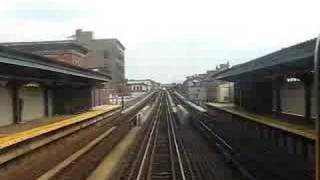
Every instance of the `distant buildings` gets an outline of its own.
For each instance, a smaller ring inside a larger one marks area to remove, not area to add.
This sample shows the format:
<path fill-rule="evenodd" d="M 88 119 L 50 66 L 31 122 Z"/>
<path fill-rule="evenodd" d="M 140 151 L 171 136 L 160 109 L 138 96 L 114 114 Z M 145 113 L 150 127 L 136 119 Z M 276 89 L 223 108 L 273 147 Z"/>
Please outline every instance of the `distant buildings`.
<path fill-rule="evenodd" d="M 207 93 L 206 88 L 202 83 L 206 76 L 206 74 L 199 74 L 195 75 L 186 77 L 186 79 L 183 83 L 183 90 L 186 95 L 187 95 L 188 99 L 189 99 L 195 103 L 200 104 L 202 104 L 202 102 L 206 102 L 207 100 Z"/>
<path fill-rule="evenodd" d="M 220 73 L 229 69 L 230 67 L 229 63 L 225 63 L 227 64 L 221 64 L 217 66 L 215 70 L 207 71 L 205 79 L 202 82 L 202 84 L 205 88 L 207 93 L 207 102 L 233 102 L 233 83 L 232 83 L 225 81 L 218 80 L 214 77 Z"/>
<path fill-rule="evenodd" d="M 127 85 L 127 89 L 128 89 L 130 94 L 135 95 L 137 95 L 149 92 L 155 90 L 159 89 L 160 88 L 160 84 L 154 81 L 149 79 L 144 79 L 146 80 L 128 80 Z"/>
<path fill-rule="evenodd" d="M 219 73 L 228 69 L 229 69 L 229 63 L 225 63 L 227 64 L 221 64 L 217 66 L 215 70 L 207 71 L 207 73 L 203 74 L 198 74 L 186 77 L 186 79 L 183 83 L 181 89 L 182 93 L 184 93 L 187 98 L 195 103 L 199 104 L 200 105 L 204 105 L 205 102 L 232 102 L 233 100 L 233 83 L 228 82 L 215 79 L 215 75 Z"/>
<path fill-rule="evenodd" d="M 167 84 L 162 84 L 161 83 L 160 88 L 177 88 L 177 86 L 181 85 L 177 83 L 169 83 Z"/>

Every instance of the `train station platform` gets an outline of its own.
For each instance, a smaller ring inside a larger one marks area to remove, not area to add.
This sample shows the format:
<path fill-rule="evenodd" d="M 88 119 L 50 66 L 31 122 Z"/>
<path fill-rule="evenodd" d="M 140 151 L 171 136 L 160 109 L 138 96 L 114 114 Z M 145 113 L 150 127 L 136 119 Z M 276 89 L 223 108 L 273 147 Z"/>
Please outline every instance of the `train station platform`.
<path fill-rule="evenodd" d="M 117 105 L 106 105 L 100 106 L 95 107 L 91 110 L 86 112 L 74 115 L 56 116 L 58 117 L 40 119 L 18 124 L 9 125 L 9 126 L 0 127 L 0 150 L 7 147 L 29 139 L 39 136 L 43 134 L 51 132 L 59 129 L 94 118 L 100 115 L 110 113 L 121 108 L 121 106 Z"/>
<path fill-rule="evenodd" d="M 246 111 L 232 104 L 224 103 L 207 103 L 208 108 L 213 108 L 224 112 L 230 114 L 240 117 L 246 120 L 252 121 L 263 125 L 282 130 L 283 131 L 297 135 L 311 140 L 315 140 L 316 138 L 316 133 L 314 128 L 312 125 L 300 124 L 295 123 L 288 120 L 280 119 L 270 116 L 257 114 L 255 113 Z"/>

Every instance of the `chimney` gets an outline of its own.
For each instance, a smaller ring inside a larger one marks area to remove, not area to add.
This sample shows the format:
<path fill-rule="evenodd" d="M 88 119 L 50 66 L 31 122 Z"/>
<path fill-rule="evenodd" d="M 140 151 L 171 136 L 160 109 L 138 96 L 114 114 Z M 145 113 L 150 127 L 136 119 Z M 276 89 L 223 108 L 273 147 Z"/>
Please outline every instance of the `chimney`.
<path fill-rule="evenodd" d="M 82 32 L 82 29 L 76 29 L 76 31 L 75 36 L 77 40 L 79 39 Z"/>
<path fill-rule="evenodd" d="M 76 40 L 80 42 L 85 43 L 92 40 L 93 38 L 93 32 L 91 31 L 82 31 L 82 29 L 77 29 L 76 32 Z"/>

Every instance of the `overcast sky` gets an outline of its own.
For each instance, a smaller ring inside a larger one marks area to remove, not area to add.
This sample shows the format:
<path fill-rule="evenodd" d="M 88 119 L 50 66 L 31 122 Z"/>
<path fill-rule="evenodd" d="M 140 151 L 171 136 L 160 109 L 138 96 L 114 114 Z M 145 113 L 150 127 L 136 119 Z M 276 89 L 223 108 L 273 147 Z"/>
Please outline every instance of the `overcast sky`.
<path fill-rule="evenodd" d="M 203 73 L 207 70 L 214 69 L 217 64 L 228 61 L 233 65 L 247 61 L 287 46 L 313 38 L 320 33 L 320 0 L 306 0 L 300 1 L 288 0 L 182 0 L 66 0 L 0 0 L 0 41 L 26 41 L 49 40 L 61 40 L 73 34 L 76 29 L 93 30 L 96 38 L 118 38 L 126 47 L 126 78 L 134 79 L 150 78 L 164 83 L 182 81 L 188 75 Z"/>

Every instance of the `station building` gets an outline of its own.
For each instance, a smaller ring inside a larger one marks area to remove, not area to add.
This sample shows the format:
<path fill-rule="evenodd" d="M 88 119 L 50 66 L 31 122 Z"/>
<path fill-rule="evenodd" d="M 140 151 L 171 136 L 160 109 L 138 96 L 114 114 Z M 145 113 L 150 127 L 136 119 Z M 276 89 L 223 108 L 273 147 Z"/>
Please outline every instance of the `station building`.
<path fill-rule="evenodd" d="M 124 85 L 126 81 L 125 76 L 125 48 L 121 42 L 117 39 L 111 38 L 97 39 L 93 37 L 93 31 L 84 31 L 81 29 L 77 29 L 74 35 L 70 36 L 71 39 L 56 41 L 44 41 L 22 42 L 0 43 L 0 45 L 6 46 L 21 51 L 40 55 L 55 59 L 69 64 L 85 68 L 97 72 L 105 74 L 111 77 L 111 81 L 102 84 L 93 89 L 93 93 L 92 102 L 94 106 L 97 106 L 110 103 L 114 99 L 118 99 L 121 95 Z"/>
<path fill-rule="evenodd" d="M 218 103 L 213 102 L 207 103 L 208 111 L 211 118 L 207 121 L 215 125 L 211 126 L 219 136 L 223 138 L 236 152 L 238 161 L 247 164 L 248 171 L 254 172 L 258 167 L 265 172 L 271 172 L 281 179 L 289 179 L 295 176 L 295 179 L 304 180 L 314 179 L 315 173 L 315 141 L 317 137 L 314 124 L 315 110 L 315 104 L 313 76 L 313 62 L 315 45 L 316 41 L 313 39 L 280 50 L 238 65 L 214 75 L 216 79 L 234 83 L 234 104 Z"/>
<path fill-rule="evenodd" d="M 49 117 L 62 114 L 73 114 L 88 110 L 92 107 L 92 88 L 101 83 L 110 81 L 110 76 L 79 67 L 63 62 L 35 54 L 28 53 L 16 50 L 8 47 L 0 46 L 0 115 L 1 113 L 0 126 L 2 126 Z"/>
<path fill-rule="evenodd" d="M 217 79 L 234 82 L 235 84 L 235 104 L 239 107 L 246 109 L 253 112 L 270 114 L 297 121 L 300 123 L 311 123 L 315 113 L 315 101 L 313 89 L 313 60 L 315 44 L 315 39 L 313 39 L 287 48 L 286 48 L 242 64 L 236 66 L 221 73 L 216 75 Z"/>

